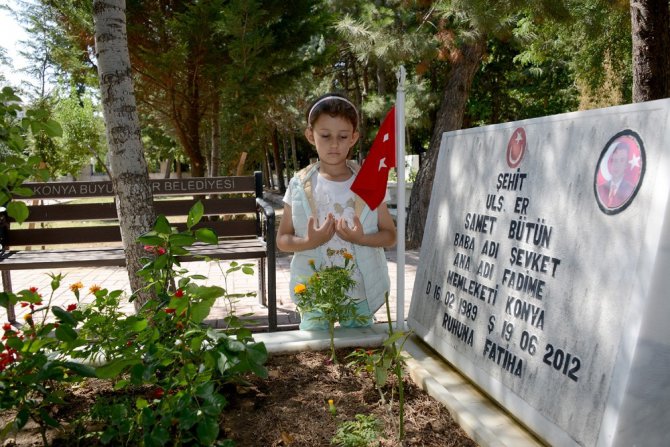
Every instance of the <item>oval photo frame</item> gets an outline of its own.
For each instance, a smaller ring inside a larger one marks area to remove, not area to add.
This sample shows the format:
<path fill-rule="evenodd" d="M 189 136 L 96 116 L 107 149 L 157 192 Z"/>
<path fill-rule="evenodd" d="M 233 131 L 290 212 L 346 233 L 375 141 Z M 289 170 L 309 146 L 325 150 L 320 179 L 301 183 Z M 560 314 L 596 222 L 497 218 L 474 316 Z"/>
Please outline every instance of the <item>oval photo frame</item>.
<path fill-rule="evenodd" d="M 636 196 L 643 180 L 646 167 L 646 156 L 643 142 L 639 135 L 630 128 L 616 133 L 606 144 L 602 150 L 595 169 L 593 184 L 593 188 L 596 200 L 601 211 L 606 214 L 613 215 L 620 213 L 630 205 Z"/>

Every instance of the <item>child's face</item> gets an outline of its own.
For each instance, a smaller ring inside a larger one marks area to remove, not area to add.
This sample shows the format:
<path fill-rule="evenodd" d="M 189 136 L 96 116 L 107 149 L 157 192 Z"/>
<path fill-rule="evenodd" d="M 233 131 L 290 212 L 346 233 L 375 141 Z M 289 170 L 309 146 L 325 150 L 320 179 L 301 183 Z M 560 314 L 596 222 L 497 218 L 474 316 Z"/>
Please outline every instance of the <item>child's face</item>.
<path fill-rule="evenodd" d="M 320 160 L 323 163 L 336 165 L 345 163 L 350 149 L 355 145 L 359 137 L 359 133 L 355 131 L 351 122 L 343 117 L 333 117 L 324 113 L 319 116 L 312 127 L 305 130 L 305 135 L 309 142 L 315 146 Z"/>

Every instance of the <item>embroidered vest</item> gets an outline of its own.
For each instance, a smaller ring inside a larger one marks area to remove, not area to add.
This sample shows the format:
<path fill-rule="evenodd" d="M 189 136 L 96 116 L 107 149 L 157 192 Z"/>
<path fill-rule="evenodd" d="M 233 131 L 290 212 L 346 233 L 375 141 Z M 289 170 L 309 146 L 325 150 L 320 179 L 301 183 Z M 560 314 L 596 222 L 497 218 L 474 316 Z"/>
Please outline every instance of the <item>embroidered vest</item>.
<path fill-rule="evenodd" d="M 387 261 L 382 247 L 370 247 L 353 244 L 353 256 L 363 278 L 363 286 L 370 311 L 374 313 L 384 304 L 385 294 L 390 292 L 390 282 Z M 314 175 L 318 174 L 319 161 L 297 172 L 290 182 L 292 221 L 296 236 L 303 237 L 307 234 L 307 223 L 309 216 L 316 216 L 316 203 L 313 196 L 312 182 Z M 317 266 L 325 264 L 321 251 L 316 248 L 294 253 L 291 263 L 290 293 L 291 299 L 295 302 L 294 288 L 299 283 L 304 283 L 313 272 L 309 264 L 309 259 L 313 260 Z M 355 196 L 355 213 L 360 219 L 365 234 L 373 233 L 378 231 L 378 211 L 373 211 L 364 203 L 360 197 Z M 360 168 L 354 162 L 348 161 L 347 164 L 355 176 Z"/>

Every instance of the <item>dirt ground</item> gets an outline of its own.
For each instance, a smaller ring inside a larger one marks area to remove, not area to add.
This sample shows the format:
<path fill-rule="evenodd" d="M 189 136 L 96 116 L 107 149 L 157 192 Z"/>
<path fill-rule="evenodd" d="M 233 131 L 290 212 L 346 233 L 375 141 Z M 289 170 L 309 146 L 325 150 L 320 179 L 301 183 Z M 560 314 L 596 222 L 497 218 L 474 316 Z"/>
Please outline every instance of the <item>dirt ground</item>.
<path fill-rule="evenodd" d="M 222 438 L 232 439 L 237 447 L 307 447 L 330 446 L 340 423 L 354 420 L 357 414 L 374 415 L 380 422 L 382 429 L 378 439 L 371 447 L 476 447 L 476 445 L 453 420 L 445 407 L 417 387 L 409 378 L 405 378 L 405 439 L 402 443 L 397 440 L 398 408 L 396 394 L 391 412 L 381 401 L 380 394 L 369 376 L 355 374 L 353 368 L 345 366 L 351 347 L 336 351 L 340 364 L 332 364 L 326 351 L 273 355 L 268 362 L 269 379 L 249 377 L 249 383 L 225 393 L 230 400 L 221 422 Z M 77 409 L 64 409 L 67 413 L 61 415 L 65 420 L 68 414 L 86 412 L 100 393 L 109 393 L 111 389 L 107 381 L 91 380 L 75 388 L 71 402 L 76 402 Z M 37 430 L 29 425 L 19 435 L 0 440 L 1 447 L 31 447 L 43 445 Z M 62 433 L 52 432 L 49 437 L 54 446 L 72 446 L 77 444 Z M 331 413 L 328 402 L 332 398 L 336 414 Z M 100 445 L 85 439 L 81 445 Z M 390 384 L 385 390 L 388 400 Z"/>
<path fill-rule="evenodd" d="M 397 423 L 397 395 L 392 415 L 383 404 L 371 378 L 366 375 L 356 375 L 351 367 L 341 366 L 351 349 L 342 349 L 337 351 L 340 365 L 334 365 L 328 361 L 328 352 L 303 352 L 271 357 L 268 366 L 270 376 L 268 380 L 255 379 L 245 393 L 240 393 L 230 406 L 223 423 L 227 437 L 236 441 L 238 446 L 283 446 L 302 447 L 329 446 L 340 422 L 355 419 L 356 414 L 374 414 L 383 425 L 383 433 L 375 446 L 438 447 L 460 446 L 468 447 L 476 445 L 453 420 L 444 406 L 422 391 L 407 377 L 405 381 L 405 427 L 406 435 L 404 443 L 397 442 L 395 427 Z M 329 412 L 328 399 L 334 400 L 336 411 L 334 416 Z"/>

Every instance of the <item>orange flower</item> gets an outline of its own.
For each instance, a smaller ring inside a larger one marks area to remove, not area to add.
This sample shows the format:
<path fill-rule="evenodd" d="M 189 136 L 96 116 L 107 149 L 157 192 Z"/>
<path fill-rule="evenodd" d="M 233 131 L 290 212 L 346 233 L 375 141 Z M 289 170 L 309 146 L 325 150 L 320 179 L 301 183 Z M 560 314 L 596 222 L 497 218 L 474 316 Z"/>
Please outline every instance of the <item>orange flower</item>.
<path fill-rule="evenodd" d="M 33 318 L 31 313 L 27 313 L 29 314 L 25 314 L 24 317 L 23 317 L 26 322 L 28 322 L 32 321 L 32 317 Z"/>
<path fill-rule="evenodd" d="M 299 294 L 304 292 L 306 291 L 306 287 L 304 284 L 300 283 L 295 286 L 294 291 L 295 294 Z"/>
<path fill-rule="evenodd" d="M 94 294 L 99 291 L 101 290 L 101 286 L 94 284 L 89 288 L 89 292 L 92 294 Z"/>
<path fill-rule="evenodd" d="M 30 292 L 35 293 L 37 292 L 38 288 L 33 286 L 34 287 L 31 287 L 29 288 Z"/>
<path fill-rule="evenodd" d="M 309 265 L 313 267 L 315 266 L 315 262 L 314 259 L 309 259 L 308 262 Z"/>
<path fill-rule="evenodd" d="M 81 282 L 77 282 L 70 285 L 70 289 L 72 292 L 76 292 L 84 287 L 84 286 Z"/>
<path fill-rule="evenodd" d="M 353 255 L 350 253 L 346 251 L 342 254 L 342 255 L 344 259 L 348 260 L 352 260 L 353 259 Z"/>

